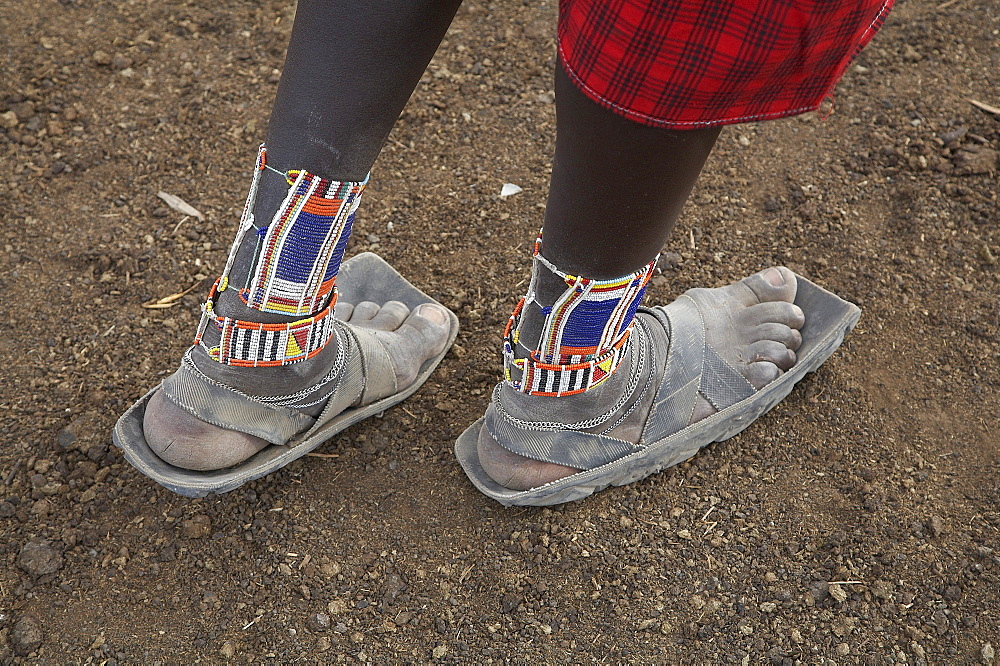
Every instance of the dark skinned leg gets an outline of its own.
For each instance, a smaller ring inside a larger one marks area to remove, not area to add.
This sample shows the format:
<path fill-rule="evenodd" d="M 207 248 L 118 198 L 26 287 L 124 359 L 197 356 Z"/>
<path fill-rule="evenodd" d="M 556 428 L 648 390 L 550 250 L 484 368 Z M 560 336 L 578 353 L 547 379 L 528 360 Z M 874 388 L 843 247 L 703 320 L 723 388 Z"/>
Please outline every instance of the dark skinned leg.
<path fill-rule="evenodd" d="M 557 139 L 543 232 L 542 255 L 564 271 L 597 279 L 607 279 L 629 274 L 648 264 L 661 250 L 719 134 L 720 127 L 680 132 L 655 128 L 624 119 L 590 100 L 571 82 L 560 64 L 556 68 Z M 566 288 L 562 281 L 546 272 L 539 287 L 544 297 L 553 299 Z M 539 317 L 524 320 L 525 339 L 535 339 L 544 321 Z"/>
<path fill-rule="evenodd" d="M 623 119 L 590 100 L 571 83 L 561 66 L 556 71 L 557 115 L 557 141 L 541 250 L 543 256 L 564 272 L 596 279 L 609 279 L 633 273 L 649 263 L 663 246 L 719 134 L 719 128 L 682 131 L 658 129 Z M 726 350 L 728 362 L 745 369 L 745 376 L 755 387 L 762 387 L 794 363 L 794 351 L 800 342 L 801 312 L 790 303 L 795 293 L 794 275 L 785 269 L 770 269 L 762 274 L 728 287 L 703 292 L 709 341 L 717 348 Z M 534 396 L 517 393 L 505 385 L 501 398 L 506 410 L 521 420 L 570 423 L 600 415 L 623 395 L 631 367 L 627 357 L 617 371 L 600 386 L 582 394 L 563 397 Z M 496 443 L 484 427 L 480 435 L 478 450 L 483 469 L 502 486 L 522 490 L 537 487 L 578 472 L 577 468 L 529 459 L 511 452 Z M 636 399 L 637 407 L 611 434 L 629 441 L 638 441 L 653 395 L 651 391 Z M 536 287 L 541 303 L 551 303 L 566 290 L 565 282 L 543 269 Z M 537 340 L 545 319 L 535 307 L 522 320 L 522 340 Z M 703 399 L 695 407 L 691 423 L 716 411 Z M 761 341 L 759 323 L 767 323 L 772 338 Z M 655 353 L 662 361 L 668 345 L 661 343 Z M 755 306 L 775 309 L 764 318 Z"/>
<path fill-rule="evenodd" d="M 677 131 L 654 128 L 625 119 L 594 103 L 573 85 L 560 65 L 556 70 L 555 85 L 557 96 L 557 141 L 544 227 L 543 255 L 563 270 L 598 279 L 606 279 L 628 274 L 647 264 L 661 250 L 718 136 L 720 128 Z"/>
<path fill-rule="evenodd" d="M 366 177 L 393 126 L 458 10 L 462 0 L 354 0 L 334 3 L 329 0 L 299 0 L 284 66 L 266 134 L 268 164 L 279 170 L 302 169 L 326 178 L 347 181 L 361 181 Z M 268 224 L 287 192 L 289 186 L 279 174 L 264 171 L 254 212 L 259 226 Z M 218 310 L 221 314 L 254 321 L 280 322 L 289 319 L 246 308 L 231 290 L 220 295 Z M 254 245 L 251 238 L 239 252 L 233 272 L 235 284 L 246 277 L 253 260 Z"/>
<path fill-rule="evenodd" d="M 280 170 L 302 169 L 322 177 L 343 181 L 362 181 L 368 173 L 390 131 L 451 22 L 461 0 L 300 0 L 283 71 L 266 136 L 268 165 Z M 144 430 L 149 446 L 168 463 L 191 469 L 218 469 L 238 463 L 267 445 L 262 439 L 203 422 L 166 399 L 161 390 L 152 397 L 145 413 Z M 374 329 L 390 357 L 399 389 L 411 384 L 421 363 L 441 351 L 448 336 L 447 312 L 427 303 L 411 312 L 401 303 L 339 303 L 336 317 L 360 328 Z M 286 395 L 313 385 L 330 372 L 337 359 L 337 346 L 333 341 L 309 361 L 273 368 L 234 368 L 212 361 L 200 347 L 191 356 L 196 366 L 213 380 L 253 396 Z M 287 193 L 288 185 L 280 174 L 263 171 L 254 210 L 257 227 L 267 226 Z M 215 307 L 219 314 L 247 321 L 278 323 L 296 319 L 245 307 L 234 288 L 221 293 Z M 253 267 L 256 237 L 251 233 L 239 248 L 231 274 L 232 284 L 243 284 Z M 316 403 L 300 410 L 316 417 L 325 403 Z"/>

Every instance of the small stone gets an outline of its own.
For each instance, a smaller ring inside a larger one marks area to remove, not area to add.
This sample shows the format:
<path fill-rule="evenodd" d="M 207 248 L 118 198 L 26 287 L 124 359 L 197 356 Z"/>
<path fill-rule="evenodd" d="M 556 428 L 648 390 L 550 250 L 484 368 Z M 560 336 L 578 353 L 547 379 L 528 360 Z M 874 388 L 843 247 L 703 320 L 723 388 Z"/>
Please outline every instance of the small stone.
<path fill-rule="evenodd" d="M 92 58 L 96 65 L 107 66 L 111 64 L 112 60 L 111 56 L 107 53 L 101 50 L 97 50 L 92 54 Z"/>
<path fill-rule="evenodd" d="M 508 593 L 501 596 L 500 605 L 503 613 L 508 614 L 515 610 L 521 603 L 521 598 L 519 595 L 512 593 Z"/>
<path fill-rule="evenodd" d="M 958 585 L 952 585 L 947 587 L 943 595 L 947 601 L 956 602 L 962 599 L 962 590 Z"/>
<path fill-rule="evenodd" d="M 433 658 L 437 659 L 441 659 L 447 655 L 448 649 L 446 645 L 439 645 L 433 648 L 432 653 Z"/>
<path fill-rule="evenodd" d="M 56 441 L 58 446 L 63 450 L 70 449 L 77 440 L 76 434 L 68 428 L 65 428 L 58 433 Z"/>
<path fill-rule="evenodd" d="M 190 519 L 182 522 L 181 528 L 182 534 L 185 538 L 196 539 L 208 537 L 211 532 L 211 521 L 206 515 L 196 515 Z"/>
<path fill-rule="evenodd" d="M 1000 169 L 1000 152 L 978 145 L 974 145 L 958 151 L 952 158 L 956 175 L 971 175 L 992 173 Z"/>
<path fill-rule="evenodd" d="M 33 617 L 28 615 L 23 615 L 12 628 L 9 636 L 9 640 L 12 648 L 17 655 L 23 657 L 28 655 L 39 648 L 44 638 L 40 623 Z"/>
<path fill-rule="evenodd" d="M 20 121 L 24 122 L 32 118 L 36 115 L 36 108 L 34 102 L 27 100 L 13 105 L 12 109 Z"/>
<path fill-rule="evenodd" d="M 810 588 L 806 594 L 808 599 L 812 599 L 812 605 L 820 602 L 826 599 L 829 594 L 828 585 L 825 583 L 817 581 L 810 586 Z"/>
<path fill-rule="evenodd" d="M 126 56 L 118 54 L 113 57 L 111 61 L 111 65 L 113 69 L 118 70 L 124 70 L 131 67 L 132 63 L 132 60 Z"/>
<path fill-rule="evenodd" d="M 990 665 L 994 664 L 995 656 L 995 651 L 991 643 L 987 642 L 983 646 L 981 650 L 981 654 L 982 660 L 984 664 Z"/>
<path fill-rule="evenodd" d="M 929 518 L 926 523 L 926 527 L 927 529 L 933 537 L 937 537 L 941 535 L 945 529 L 943 520 L 938 516 L 935 515 Z"/>
<path fill-rule="evenodd" d="M 511 196 L 521 193 L 524 189 L 519 186 L 512 183 L 506 183 L 502 186 L 500 194 L 500 198 L 505 199 Z"/>
<path fill-rule="evenodd" d="M 325 563 L 322 563 L 319 567 L 320 572 L 326 577 L 334 577 L 341 573 L 341 567 L 338 563 L 332 562 Z"/>
<path fill-rule="evenodd" d="M 335 599 L 328 603 L 327 611 L 332 615 L 338 615 L 347 612 L 347 606 L 345 601 L 340 599 Z"/>
<path fill-rule="evenodd" d="M 15 112 L 11 111 L 7 111 L 7 112 L 0 114 L 0 127 L 7 129 L 12 129 L 18 125 L 19 121 Z"/>
<path fill-rule="evenodd" d="M 331 620 L 330 616 L 324 613 L 314 613 L 307 618 L 307 627 L 310 631 L 318 633 L 328 631 L 331 626 Z"/>
<path fill-rule="evenodd" d="M 233 658 L 235 654 L 235 647 L 232 641 L 226 640 L 222 645 L 220 649 L 220 653 L 222 657 L 228 660 Z"/>
<path fill-rule="evenodd" d="M 319 652 L 324 652 L 328 650 L 333 646 L 329 638 L 325 636 L 322 636 L 317 639 L 315 649 Z"/>
<path fill-rule="evenodd" d="M 36 578 L 53 573 L 61 569 L 63 562 L 62 554 L 57 550 L 46 540 L 31 540 L 22 547 L 19 558 L 19 566 L 26 572 Z"/>
<path fill-rule="evenodd" d="M 777 609 L 777 605 L 772 602 L 765 602 L 760 605 L 760 610 L 765 613 L 773 613 Z"/>
<path fill-rule="evenodd" d="M 662 254 L 659 264 L 660 268 L 664 270 L 669 269 L 675 269 L 680 266 L 683 260 L 680 254 L 668 251 Z"/>
<path fill-rule="evenodd" d="M 850 654 L 850 646 L 846 643 L 841 643 L 836 646 L 835 650 L 838 655 L 843 656 Z"/>
<path fill-rule="evenodd" d="M 910 44 L 905 44 L 902 55 L 903 60 L 909 62 L 916 62 L 922 59 L 923 56 Z"/>
<path fill-rule="evenodd" d="M 836 600 L 842 603 L 848 598 L 848 594 L 844 588 L 838 584 L 830 584 L 828 590 L 829 594 Z"/>

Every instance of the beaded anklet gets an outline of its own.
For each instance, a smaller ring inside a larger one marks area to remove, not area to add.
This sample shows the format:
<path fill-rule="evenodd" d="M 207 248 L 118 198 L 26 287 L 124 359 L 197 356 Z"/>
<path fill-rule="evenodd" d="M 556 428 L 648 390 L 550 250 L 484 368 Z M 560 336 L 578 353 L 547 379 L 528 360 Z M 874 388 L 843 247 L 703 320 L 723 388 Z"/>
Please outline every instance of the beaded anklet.
<path fill-rule="evenodd" d="M 635 273 L 608 280 L 598 280 L 565 274 L 540 254 L 541 235 L 535 243 L 532 278 L 527 295 L 517 304 L 504 332 L 505 377 L 509 385 L 517 391 L 533 395 L 562 396 L 582 393 L 599 385 L 616 370 L 625 356 L 635 315 L 659 256 Z M 538 302 L 536 290 L 541 267 L 563 279 L 568 288 L 551 306 Z M 525 307 L 536 305 L 546 318 L 536 348 L 527 346 L 521 335 L 521 322 Z"/>
<path fill-rule="evenodd" d="M 336 280 L 367 178 L 362 182 L 344 182 L 321 178 L 304 170 L 279 171 L 266 164 L 266 148 L 262 143 L 258 152 L 253 178 L 235 239 L 222 275 L 213 287 L 205 304 L 195 343 L 203 346 L 214 360 L 227 365 L 253 367 L 285 365 L 309 359 L 323 349 L 335 335 L 333 308 L 337 299 Z M 290 323 L 264 324 L 216 316 L 213 305 L 219 293 L 235 286 L 230 284 L 230 274 L 240 247 L 251 230 L 258 237 L 253 266 L 243 287 L 238 288 L 240 298 L 249 308 L 276 314 L 308 317 Z M 257 227 L 253 211 L 261 174 L 266 168 L 285 177 L 291 188 L 267 227 Z"/>

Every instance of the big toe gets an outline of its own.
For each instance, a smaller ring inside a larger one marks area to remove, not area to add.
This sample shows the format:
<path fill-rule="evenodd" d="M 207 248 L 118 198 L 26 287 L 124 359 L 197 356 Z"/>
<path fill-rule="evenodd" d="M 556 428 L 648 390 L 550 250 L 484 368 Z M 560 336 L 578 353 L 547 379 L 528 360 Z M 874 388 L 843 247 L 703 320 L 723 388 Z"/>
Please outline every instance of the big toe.
<path fill-rule="evenodd" d="M 247 434 L 229 430 L 201 421 L 167 399 L 162 390 L 154 393 L 147 404 L 143 421 L 143 431 L 147 443 L 157 456 L 169 464 L 186 469 L 202 471 L 221 469 L 238 464 L 269 445 L 267 441 Z"/>
<path fill-rule="evenodd" d="M 742 280 L 742 284 L 749 288 L 761 303 L 778 301 L 793 302 L 797 291 L 797 280 L 795 274 L 788 268 L 781 266 L 768 268 Z"/>
<path fill-rule="evenodd" d="M 373 332 L 383 345 L 392 360 L 396 376 L 397 387 L 401 389 L 409 385 L 415 380 L 421 366 L 426 360 L 435 356 L 443 350 L 447 343 L 450 331 L 448 311 L 436 304 L 426 303 L 415 307 L 396 329 L 389 331 L 377 329 Z"/>
<path fill-rule="evenodd" d="M 441 306 L 433 303 L 425 303 L 414 309 L 399 328 L 398 332 L 414 341 L 420 347 L 426 358 L 440 353 L 447 341 L 449 334 L 449 312 Z"/>

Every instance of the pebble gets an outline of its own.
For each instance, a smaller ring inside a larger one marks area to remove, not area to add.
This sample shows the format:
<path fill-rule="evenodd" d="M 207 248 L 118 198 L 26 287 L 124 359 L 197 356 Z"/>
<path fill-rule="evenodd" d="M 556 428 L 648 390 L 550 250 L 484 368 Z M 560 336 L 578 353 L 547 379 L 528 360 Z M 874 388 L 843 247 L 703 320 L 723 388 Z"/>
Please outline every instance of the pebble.
<path fill-rule="evenodd" d="M 521 193 L 524 190 L 519 186 L 512 183 L 506 183 L 502 186 L 500 194 L 500 198 L 505 199 L 511 196 Z"/>
<path fill-rule="evenodd" d="M 31 540 L 22 547 L 19 558 L 19 566 L 27 573 L 36 578 L 57 572 L 63 565 L 62 554 L 46 540 Z"/>
<path fill-rule="evenodd" d="M 226 640 L 222 645 L 220 649 L 220 653 L 223 658 L 227 659 L 231 659 L 235 654 L 235 647 L 232 641 Z"/>
<path fill-rule="evenodd" d="M 933 537 L 937 537 L 941 535 L 945 529 L 943 520 L 938 516 L 934 515 L 929 518 L 926 523 L 926 527 L 927 529 Z"/>
<path fill-rule="evenodd" d="M 521 602 L 521 598 L 519 595 L 512 593 L 507 593 L 502 596 L 500 602 L 501 608 L 503 612 L 509 614 L 519 606 Z"/>
<path fill-rule="evenodd" d="M 206 515 L 196 515 L 190 519 L 182 522 L 182 534 L 185 538 L 196 539 L 203 538 L 209 536 L 211 532 L 211 521 Z"/>
<path fill-rule="evenodd" d="M 998 170 L 1000 166 L 1000 152 L 995 150 L 976 145 L 958 151 L 952 158 L 955 168 L 955 175 L 972 175 L 992 173 Z"/>
<path fill-rule="evenodd" d="M 63 450 L 70 449 L 77 439 L 76 434 L 68 428 L 65 428 L 58 433 L 56 441 L 58 446 Z"/>
<path fill-rule="evenodd" d="M 10 644 L 15 653 L 19 656 L 26 656 L 38 649 L 43 641 L 44 635 L 42 631 L 40 623 L 34 618 L 28 615 L 23 615 L 13 627 L 10 633 L 9 638 Z"/>
<path fill-rule="evenodd" d="M 324 613 L 314 613 L 307 618 L 307 628 L 313 632 L 325 632 L 329 630 L 331 626 L 331 620 L 330 616 Z"/>

